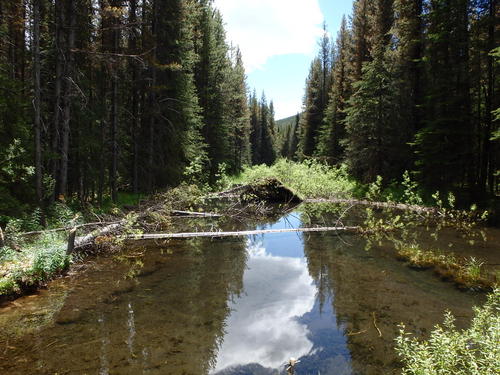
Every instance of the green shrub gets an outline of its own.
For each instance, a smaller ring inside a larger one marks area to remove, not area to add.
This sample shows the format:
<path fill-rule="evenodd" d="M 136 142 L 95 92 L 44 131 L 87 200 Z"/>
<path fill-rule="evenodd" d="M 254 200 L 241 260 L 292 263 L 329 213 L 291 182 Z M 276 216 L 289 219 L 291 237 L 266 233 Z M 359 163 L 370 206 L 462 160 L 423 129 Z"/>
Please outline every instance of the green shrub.
<path fill-rule="evenodd" d="M 404 362 L 403 375 L 486 375 L 500 374 L 500 289 L 496 289 L 489 297 L 484 307 L 474 308 L 475 316 L 472 321 L 470 328 L 465 330 L 457 330 L 454 324 L 454 317 L 448 312 L 445 317 L 443 327 L 438 326 L 432 331 L 429 339 L 420 341 L 405 332 L 405 327 L 401 326 L 400 334 L 396 341 L 396 350 Z"/>
<path fill-rule="evenodd" d="M 335 167 L 329 166 L 313 160 L 307 160 L 300 163 L 292 162 L 286 159 L 280 159 L 272 166 L 261 165 L 245 168 L 242 173 L 231 180 L 232 183 L 246 184 L 254 182 L 260 179 L 274 177 L 278 179 L 285 185 L 304 198 L 351 198 L 356 187 L 356 183 L 349 177 L 346 166 Z"/>
<path fill-rule="evenodd" d="M 25 243 L 21 251 L 16 251 L 8 247 L 4 247 L 0 249 L 0 295 L 16 293 L 20 292 L 22 286 L 35 285 L 48 280 L 68 267 L 71 259 L 66 253 L 66 241 L 64 235 L 52 233 L 43 235 L 34 241 L 28 244 Z"/>

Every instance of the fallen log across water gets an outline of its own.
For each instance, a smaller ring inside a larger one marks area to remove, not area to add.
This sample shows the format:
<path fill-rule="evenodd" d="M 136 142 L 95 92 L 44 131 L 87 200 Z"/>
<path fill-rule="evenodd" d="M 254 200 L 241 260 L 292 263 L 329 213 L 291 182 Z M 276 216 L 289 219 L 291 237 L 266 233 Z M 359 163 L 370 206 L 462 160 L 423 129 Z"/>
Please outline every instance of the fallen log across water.
<path fill-rule="evenodd" d="M 122 221 L 112 224 L 100 229 L 95 230 L 84 236 L 80 237 L 75 237 L 76 229 L 77 228 L 73 228 L 70 232 L 68 239 L 67 253 L 70 254 L 76 249 L 84 248 L 88 246 L 93 246 L 97 237 L 112 234 L 118 231 L 126 224 L 126 220 L 122 220 Z"/>
<path fill-rule="evenodd" d="M 172 210 L 171 213 L 172 216 L 187 217 L 213 217 L 217 218 L 222 217 L 222 215 L 208 212 L 196 212 L 186 211 L 176 210 Z"/>
<path fill-rule="evenodd" d="M 363 200 L 352 199 L 336 198 L 317 198 L 313 199 L 309 198 L 304 200 L 305 203 L 335 203 L 359 205 L 365 205 L 374 207 L 379 208 L 391 208 L 411 211 L 419 213 L 434 214 L 438 214 L 439 210 L 434 207 L 429 207 L 416 205 L 412 205 L 399 203 L 386 202 L 382 202 Z"/>
<path fill-rule="evenodd" d="M 210 237 L 232 237 L 254 235 L 260 234 L 304 232 L 345 232 L 360 233 L 362 228 L 355 226 L 351 227 L 324 227 L 302 228 L 271 229 L 240 231 L 218 232 L 201 232 L 179 233 L 148 233 L 137 235 L 130 235 L 122 236 L 123 239 L 138 240 L 160 239 L 181 238 Z"/>
<path fill-rule="evenodd" d="M 23 236 L 38 235 L 43 234 L 60 232 L 73 230 L 74 228 L 79 229 L 92 226 L 98 226 L 116 224 L 121 222 L 119 221 L 115 221 L 113 222 L 94 222 L 81 224 L 73 226 L 69 226 L 65 227 L 50 229 L 35 231 L 26 232 L 20 233 L 17 235 Z"/>

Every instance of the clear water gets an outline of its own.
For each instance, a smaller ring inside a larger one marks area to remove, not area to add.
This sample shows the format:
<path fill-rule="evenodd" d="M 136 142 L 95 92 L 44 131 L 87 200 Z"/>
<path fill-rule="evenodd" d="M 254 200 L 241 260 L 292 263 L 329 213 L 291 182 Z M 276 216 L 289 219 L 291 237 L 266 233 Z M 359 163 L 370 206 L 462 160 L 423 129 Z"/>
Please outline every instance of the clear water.
<path fill-rule="evenodd" d="M 473 305 L 482 302 L 484 296 L 459 291 L 451 284 L 440 281 L 430 272 L 414 272 L 393 257 L 388 245 L 382 244 L 365 251 L 366 240 L 356 235 L 279 233 L 242 238 L 182 240 L 151 243 L 128 248 L 118 255 L 96 259 L 84 268 L 52 283 L 49 288 L 0 307 L 0 374 L 219 374 L 285 374 L 285 362 L 291 357 L 301 359 L 295 370 L 298 375 L 315 374 L 398 374 L 401 368 L 393 347 L 401 322 L 418 335 L 425 337 L 435 324 L 442 322 L 444 310 L 451 310 L 457 317 L 457 325 L 464 327 L 470 319 Z M 301 226 L 299 214 L 293 214 L 264 227 L 277 228 Z M 496 249 L 498 245 L 494 243 L 480 247 Z"/>

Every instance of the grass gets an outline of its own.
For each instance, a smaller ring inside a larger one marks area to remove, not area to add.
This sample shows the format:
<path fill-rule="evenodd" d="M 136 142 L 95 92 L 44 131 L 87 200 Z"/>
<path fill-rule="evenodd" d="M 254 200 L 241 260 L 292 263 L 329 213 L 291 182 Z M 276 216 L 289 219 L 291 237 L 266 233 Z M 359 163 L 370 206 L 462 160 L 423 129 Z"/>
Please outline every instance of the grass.
<path fill-rule="evenodd" d="M 4 247 L 0 248 L 0 296 L 4 296 L 20 294 L 25 290 L 39 286 L 67 268 L 69 266 L 71 259 L 66 253 L 66 241 L 61 235 L 51 234 L 45 234 L 33 242 L 24 244 L 21 251 L 8 247 Z"/>
<path fill-rule="evenodd" d="M 443 326 L 438 326 L 432 331 L 428 340 L 419 340 L 405 331 L 405 327 L 401 325 L 400 334 L 396 340 L 396 349 L 404 363 L 402 375 L 442 375 L 446 374 L 463 375 L 491 375 L 500 373 L 500 321 L 500 289 L 496 289 L 488 298 L 486 304 L 479 308 L 474 308 L 475 314 L 469 329 L 463 330 L 457 330 L 454 324 L 454 318 L 450 312 L 446 314 Z"/>
<path fill-rule="evenodd" d="M 466 258 L 457 256 L 453 253 L 449 252 L 445 253 L 437 250 L 423 250 L 417 245 L 411 245 L 407 246 L 399 246 L 397 253 L 399 259 L 407 262 L 410 267 L 414 268 L 425 269 L 432 268 L 441 278 L 451 280 L 460 286 L 471 289 L 486 290 L 492 290 L 498 282 L 496 275 L 489 275 L 485 273 L 482 267 L 484 262 L 472 257 Z"/>
<path fill-rule="evenodd" d="M 356 188 L 356 183 L 348 175 L 346 166 L 334 167 L 329 166 L 313 161 L 306 161 L 299 163 L 293 162 L 285 159 L 281 159 L 271 166 L 262 165 L 245 168 L 243 172 L 236 176 L 228 178 L 228 185 L 233 184 L 248 184 L 264 178 L 274 177 L 280 180 L 283 184 L 291 189 L 302 198 L 351 198 Z"/>

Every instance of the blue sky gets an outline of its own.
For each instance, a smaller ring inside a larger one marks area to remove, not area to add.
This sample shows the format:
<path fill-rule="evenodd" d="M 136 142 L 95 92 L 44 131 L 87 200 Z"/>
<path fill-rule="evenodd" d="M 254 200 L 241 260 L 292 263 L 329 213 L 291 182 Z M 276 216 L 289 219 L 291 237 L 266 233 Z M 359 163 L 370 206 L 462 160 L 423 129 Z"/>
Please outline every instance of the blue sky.
<path fill-rule="evenodd" d="M 329 32 L 335 40 L 343 14 L 350 15 L 352 8 L 352 0 L 215 0 L 215 6 L 222 12 L 226 26 L 228 41 L 241 47 L 247 75 L 247 83 L 250 89 L 255 88 L 259 96 L 264 90 L 267 98 L 274 101 L 277 119 L 293 115 L 300 111 L 304 92 L 305 82 L 311 61 L 317 52 L 317 40 L 322 36 L 322 22 L 326 20 Z"/>

